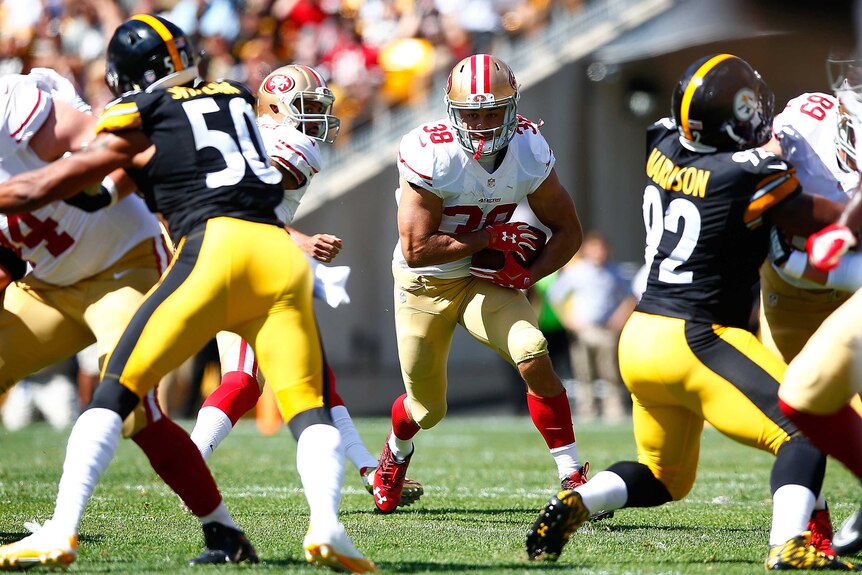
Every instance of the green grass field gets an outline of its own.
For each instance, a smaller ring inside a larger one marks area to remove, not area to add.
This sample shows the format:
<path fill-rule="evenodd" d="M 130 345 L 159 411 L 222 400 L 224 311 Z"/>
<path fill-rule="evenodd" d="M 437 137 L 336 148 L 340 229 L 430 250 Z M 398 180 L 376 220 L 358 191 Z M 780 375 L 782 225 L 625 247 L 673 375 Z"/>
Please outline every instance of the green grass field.
<path fill-rule="evenodd" d="M 622 510 L 613 519 L 586 525 L 574 535 L 557 564 L 528 562 L 523 548 L 525 531 L 557 484 L 553 462 L 528 417 L 451 417 L 431 431 L 420 433 L 409 475 L 425 484 L 425 495 L 419 503 L 388 516 L 377 515 L 356 471 L 348 465 L 341 516 L 356 546 L 376 561 L 383 573 L 571 574 L 666 574 L 713 573 L 724 575 L 762 572 L 770 520 L 769 473 L 772 457 L 738 445 L 709 429 L 704 433 L 699 480 L 686 500 L 651 510 Z M 95 493 L 82 523 L 79 558 L 69 569 L 69 573 L 175 573 L 187 571 L 186 562 L 203 548 L 199 523 L 160 482 L 134 444 L 125 440 Z M 305 562 L 300 545 L 307 525 L 307 509 L 294 463 L 295 444 L 286 430 L 270 438 L 259 435 L 252 423 L 243 421 L 209 461 L 230 510 L 256 547 L 262 561 L 259 565 L 194 568 L 198 571 L 315 573 Z M 67 437 L 41 424 L 16 433 L 0 432 L 3 461 L 0 467 L 0 541 L 9 542 L 26 534 L 22 523 L 51 515 Z M 634 458 L 630 425 L 576 425 L 581 458 L 590 461 L 593 474 L 617 460 Z M 827 472 L 826 489 L 837 524 L 855 509 L 859 496 L 858 483 L 834 461 Z M 356 423 L 372 451 L 378 452 L 389 426 L 386 419 L 361 419 Z"/>

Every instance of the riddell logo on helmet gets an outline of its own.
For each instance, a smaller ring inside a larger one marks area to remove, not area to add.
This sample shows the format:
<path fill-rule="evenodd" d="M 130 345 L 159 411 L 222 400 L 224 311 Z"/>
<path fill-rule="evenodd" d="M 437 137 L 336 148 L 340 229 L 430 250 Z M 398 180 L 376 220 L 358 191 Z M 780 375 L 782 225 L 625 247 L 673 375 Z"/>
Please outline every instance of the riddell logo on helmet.
<path fill-rule="evenodd" d="M 279 74 L 271 77 L 266 81 L 265 88 L 269 93 L 285 93 L 293 89 L 295 82 L 291 77 Z"/>

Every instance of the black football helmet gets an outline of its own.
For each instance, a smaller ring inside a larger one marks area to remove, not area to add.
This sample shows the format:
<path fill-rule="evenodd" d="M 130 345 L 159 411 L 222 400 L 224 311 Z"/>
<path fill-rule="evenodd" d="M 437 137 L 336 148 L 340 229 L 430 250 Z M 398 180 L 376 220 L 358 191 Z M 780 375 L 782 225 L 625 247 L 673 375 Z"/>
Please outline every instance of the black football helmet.
<path fill-rule="evenodd" d="M 774 95 L 758 73 L 745 60 L 729 54 L 719 54 L 699 59 L 689 66 L 680 79 L 672 97 L 672 112 L 683 142 L 697 152 L 741 150 L 762 145 L 770 139 L 774 110 Z"/>
<path fill-rule="evenodd" d="M 147 14 L 138 14 L 127 20 L 116 29 L 108 45 L 106 59 L 106 83 L 113 94 L 118 97 L 125 92 L 143 90 L 153 87 L 167 87 L 185 84 L 195 79 L 198 75 L 194 52 L 191 42 L 178 26 L 159 16 Z"/>

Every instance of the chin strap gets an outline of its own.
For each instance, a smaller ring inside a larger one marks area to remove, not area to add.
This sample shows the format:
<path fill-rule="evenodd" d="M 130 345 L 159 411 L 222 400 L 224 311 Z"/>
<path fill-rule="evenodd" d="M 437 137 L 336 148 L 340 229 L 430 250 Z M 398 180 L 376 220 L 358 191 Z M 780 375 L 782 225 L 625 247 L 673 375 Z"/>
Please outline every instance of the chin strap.
<path fill-rule="evenodd" d="M 482 154 L 483 149 L 485 145 L 486 140 L 484 139 L 480 139 L 476 151 L 473 156 L 475 160 L 479 160 Z"/>

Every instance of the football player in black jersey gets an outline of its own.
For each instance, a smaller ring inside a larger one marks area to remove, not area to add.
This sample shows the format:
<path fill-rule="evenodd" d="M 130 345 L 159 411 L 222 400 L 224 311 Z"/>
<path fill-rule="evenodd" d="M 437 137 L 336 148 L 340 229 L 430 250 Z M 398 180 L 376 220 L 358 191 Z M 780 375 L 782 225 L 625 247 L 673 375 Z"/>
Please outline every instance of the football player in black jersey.
<path fill-rule="evenodd" d="M 643 210 L 646 233 L 645 257 L 649 272 L 646 292 L 622 332 L 619 347 L 621 374 L 633 397 L 633 417 L 638 460 L 618 462 L 575 490 L 559 492 L 548 502 L 526 536 L 529 557 L 556 560 L 570 534 L 595 513 L 629 507 L 650 507 L 681 499 L 691 490 L 696 476 L 700 438 L 705 420 L 735 441 L 775 454 L 771 483 L 773 519 L 765 568 L 856 570 L 854 565 L 811 546 L 810 517 L 824 477 L 825 458 L 779 410 L 777 393 L 786 365 L 747 330 L 757 290 L 758 270 L 767 253 L 769 224 L 801 235 L 835 219 L 841 207 L 824 198 L 802 193 L 793 166 L 759 147 L 770 138 L 774 99 L 769 88 L 746 61 L 726 53 L 699 59 L 685 71 L 672 97 L 673 118 L 660 120 L 648 129 Z"/>
<path fill-rule="evenodd" d="M 232 331 L 253 345 L 260 365 L 277 396 L 280 411 L 297 441 L 297 466 L 310 508 L 310 526 L 303 545 L 307 561 L 349 573 L 375 571 L 375 565 L 354 548 L 337 516 L 345 459 L 340 434 L 332 424 L 323 383 L 323 361 L 312 306 L 312 278 L 308 261 L 273 212 L 282 198 L 281 175 L 268 161 L 256 124 L 255 99 L 244 85 L 230 81 L 199 83 L 192 46 L 179 28 L 161 17 L 143 14 L 132 17 L 117 28 L 108 46 L 106 82 L 118 99 L 107 107 L 97 123 L 97 137 L 82 151 L 8 183 L 0 192 L 0 204 L 6 212 L 27 211 L 96 183 L 114 169 L 125 168 L 140 188 L 150 209 L 162 215 L 177 247 L 169 268 L 136 313 L 107 361 L 89 409 L 80 416 L 71 433 L 50 534 L 44 530 L 0 549 L 6 565 L 17 566 L 16 558 L 42 551 L 47 558 L 56 546 L 65 548 L 76 536 L 80 516 L 68 510 L 82 508 L 115 452 L 122 420 L 162 377 L 204 346 L 220 330 Z M 215 557 L 207 551 L 193 563 L 256 560 L 255 552 L 222 506 L 203 519 L 208 550 L 227 538 L 233 541 L 228 554 Z"/>

